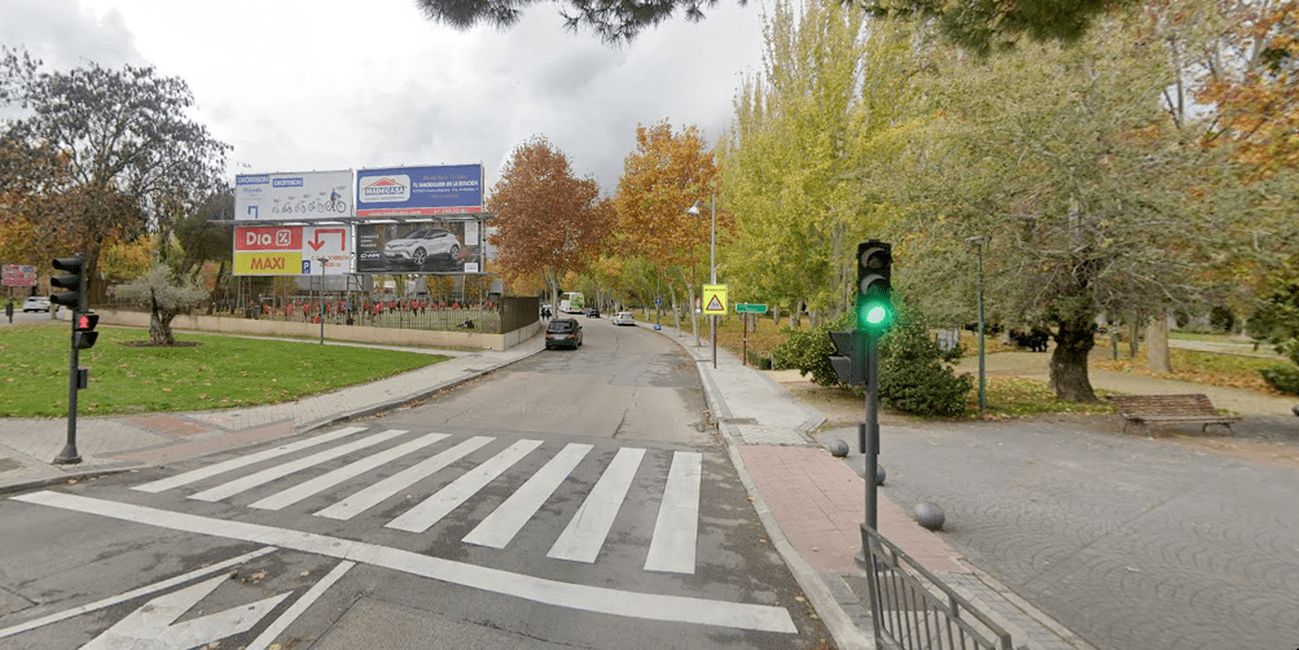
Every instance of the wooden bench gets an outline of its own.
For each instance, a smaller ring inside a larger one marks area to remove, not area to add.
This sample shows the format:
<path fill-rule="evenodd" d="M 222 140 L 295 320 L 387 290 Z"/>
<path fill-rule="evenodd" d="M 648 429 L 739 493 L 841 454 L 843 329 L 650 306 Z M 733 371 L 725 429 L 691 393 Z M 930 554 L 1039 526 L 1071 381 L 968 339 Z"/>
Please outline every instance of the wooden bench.
<path fill-rule="evenodd" d="M 1179 394 L 1169 395 L 1108 396 L 1108 398 L 1117 408 L 1120 415 L 1125 419 L 1124 430 L 1126 434 L 1128 425 L 1134 422 L 1144 427 L 1155 424 L 1202 423 L 1202 432 L 1207 430 L 1207 426 L 1215 424 L 1224 426 L 1234 435 L 1230 423 L 1240 421 L 1239 417 L 1220 414 L 1205 394 Z"/>

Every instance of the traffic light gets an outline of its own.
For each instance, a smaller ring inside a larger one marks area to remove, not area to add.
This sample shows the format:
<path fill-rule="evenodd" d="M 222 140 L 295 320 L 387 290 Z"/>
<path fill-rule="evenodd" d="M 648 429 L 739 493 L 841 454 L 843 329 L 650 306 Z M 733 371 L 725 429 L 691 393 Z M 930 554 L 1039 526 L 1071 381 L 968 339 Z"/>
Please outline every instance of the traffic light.
<path fill-rule="evenodd" d="M 827 357 L 837 376 L 839 383 L 852 386 L 867 384 L 867 356 L 865 346 L 864 333 L 857 330 L 827 332 L 836 350 L 836 354 Z"/>
<path fill-rule="evenodd" d="M 88 312 L 74 312 L 74 344 L 77 349 L 91 349 L 95 344 L 99 333 L 94 331 L 100 316 L 96 313 L 87 311 Z"/>
<path fill-rule="evenodd" d="M 895 315 L 891 297 L 891 244 L 875 240 L 870 240 L 858 245 L 857 265 L 856 329 L 875 335 L 880 335 L 891 327 Z"/>
<path fill-rule="evenodd" d="M 51 303 L 68 307 L 74 310 L 82 310 L 85 290 L 85 280 L 83 272 L 84 262 L 83 257 L 79 254 L 73 257 L 55 258 L 52 262 L 54 269 L 70 274 L 51 278 L 51 286 L 70 290 L 64 292 L 50 295 Z"/>

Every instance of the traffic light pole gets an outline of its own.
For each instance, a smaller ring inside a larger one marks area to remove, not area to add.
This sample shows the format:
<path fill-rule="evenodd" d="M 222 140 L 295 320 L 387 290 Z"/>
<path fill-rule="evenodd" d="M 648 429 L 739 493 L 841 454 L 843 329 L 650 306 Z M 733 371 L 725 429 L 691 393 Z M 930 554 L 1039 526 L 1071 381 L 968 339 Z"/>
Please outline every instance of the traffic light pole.
<path fill-rule="evenodd" d="M 878 477 L 878 459 L 880 442 L 878 418 L 878 334 L 866 332 L 866 359 L 867 383 L 865 393 L 865 421 L 859 425 L 859 449 L 864 454 L 865 473 L 865 525 L 877 531 Z M 855 557 L 855 561 L 864 568 L 868 563 L 866 549 L 864 545 Z"/>
<path fill-rule="evenodd" d="M 73 464 L 80 463 L 82 459 L 77 451 L 76 440 L 77 400 L 79 390 L 79 353 L 77 341 L 76 319 L 79 312 L 73 312 L 71 319 L 71 343 L 69 385 L 69 402 L 67 435 L 65 447 L 53 461 L 56 464 Z"/>

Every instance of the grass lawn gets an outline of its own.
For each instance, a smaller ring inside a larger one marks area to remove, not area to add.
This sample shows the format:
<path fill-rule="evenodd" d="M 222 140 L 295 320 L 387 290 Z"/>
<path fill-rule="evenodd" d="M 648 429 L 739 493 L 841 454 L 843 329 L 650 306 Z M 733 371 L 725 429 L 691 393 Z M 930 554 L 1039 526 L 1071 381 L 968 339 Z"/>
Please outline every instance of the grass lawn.
<path fill-rule="evenodd" d="M 178 342 L 198 345 L 165 348 L 125 345 L 134 342 L 147 342 L 147 331 L 128 328 L 100 327 L 96 347 L 80 352 L 80 366 L 90 368 L 89 387 L 78 394 L 79 415 L 115 415 L 167 411 L 187 411 L 242 407 L 283 402 L 344 386 L 367 382 L 446 360 L 445 356 L 364 348 L 240 338 L 192 333 L 178 333 Z M 67 415 L 70 335 L 68 325 L 11 325 L 0 330 L 0 417 L 59 417 Z"/>

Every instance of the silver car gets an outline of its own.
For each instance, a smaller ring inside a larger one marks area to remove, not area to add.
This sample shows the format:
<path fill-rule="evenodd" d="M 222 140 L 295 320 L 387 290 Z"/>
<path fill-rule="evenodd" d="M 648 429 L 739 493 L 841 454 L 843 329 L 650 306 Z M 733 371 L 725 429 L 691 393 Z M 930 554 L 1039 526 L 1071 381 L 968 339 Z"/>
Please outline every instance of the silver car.
<path fill-rule="evenodd" d="M 383 256 L 386 261 L 408 262 L 422 268 L 431 257 L 444 257 L 453 262 L 459 258 L 461 246 L 457 236 L 445 228 L 427 228 L 414 231 L 399 238 L 386 242 L 383 251 Z"/>
<path fill-rule="evenodd" d="M 51 308 L 51 304 L 48 297 L 38 296 L 29 296 L 24 302 L 22 312 L 49 312 Z"/>

